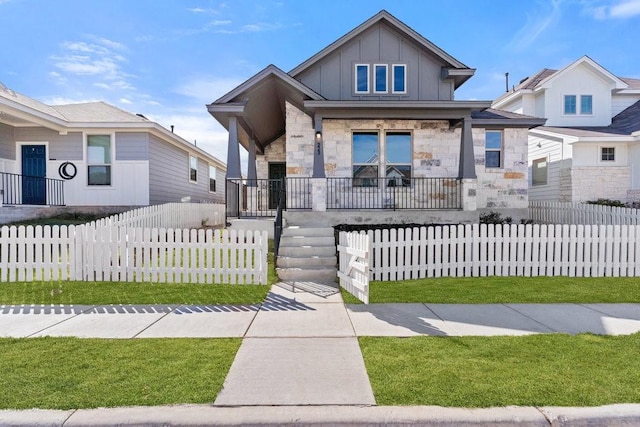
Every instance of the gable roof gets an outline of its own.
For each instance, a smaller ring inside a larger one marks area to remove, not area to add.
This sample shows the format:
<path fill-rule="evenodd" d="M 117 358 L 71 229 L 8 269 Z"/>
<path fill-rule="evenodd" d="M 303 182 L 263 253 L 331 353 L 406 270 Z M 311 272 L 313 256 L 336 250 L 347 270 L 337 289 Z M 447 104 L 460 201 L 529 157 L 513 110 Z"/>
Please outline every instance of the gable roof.
<path fill-rule="evenodd" d="M 148 120 L 140 116 L 126 111 L 101 101 L 91 102 L 60 105 L 51 106 L 57 111 L 65 117 L 68 122 L 90 122 L 113 123 L 148 123 Z"/>
<path fill-rule="evenodd" d="M 292 76 L 295 77 L 354 39 L 367 30 L 380 22 L 385 22 L 399 32 L 415 42 L 420 46 L 442 60 L 451 68 L 466 71 L 460 75 L 453 75 L 456 89 L 458 87 L 471 77 L 475 71 L 453 57 L 420 34 L 396 18 L 385 10 L 382 10 L 375 15 L 297 66 L 288 73 Z"/>
<path fill-rule="evenodd" d="M 543 79 L 536 85 L 535 89 L 546 88 L 557 78 L 581 65 L 586 65 L 594 71 L 600 74 L 600 76 L 610 80 L 615 85 L 615 89 L 625 89 L 628 85 L 618 77 L 613 74 L 589 57 L 585 55 L 562 69 L 550 75 Z"/>

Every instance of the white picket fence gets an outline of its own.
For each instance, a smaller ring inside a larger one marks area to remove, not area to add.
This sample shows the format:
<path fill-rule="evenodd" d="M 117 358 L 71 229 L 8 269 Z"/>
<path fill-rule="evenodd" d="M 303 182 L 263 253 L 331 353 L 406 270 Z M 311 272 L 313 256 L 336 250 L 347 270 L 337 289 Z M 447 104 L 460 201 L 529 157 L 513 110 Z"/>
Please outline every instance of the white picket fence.
<path fill-rule="evenodd" d="M 346 290 L 366 304 L 369 302 L 369 255 L 370 241 L 369 237 L 366 233 L 350 232 L 343 231 L 339 233 L 339 244 L 337 248 L 339 253 L 339 265 L 338 274 L 340 286 Z"/>
<path fill-rule="evenodd" d="M 224 222 L 224 205 L 202 204 L 169 204 L 140 209 L 79 226 L 5 226 L 0 229 L 0 282 L 32 281 L 36 280 L 121 281 L 167 283 L 267 284 L 267 268 L 268 236 L 266 232 L 236 230 L 171 228 L 171 223 L 183 227 L 209 225 L 218 225 Z"/>
<path fill-rule="evenodd" d="M 225 217 L 225 204 L 198 203 L 166 203 L 168 204 L 157 205 L 140 208 L 97 220 L 90 223 L 96 226 L 117 226 L 151 228 L 198 228 L 208 226 L 215 226 L 224 225 Z"/>
<path fill-rule="evenodd" d="M 567 203 L 544 201 L 530 201 L 529 206 L 529 218 L 536 223 L 556 224 L 611 225 L 640 225 L 640 210 L 632 208 L 625 208 L 579 203 Z"/>
<path fill-rule="evenodd" d="M 369 254 L 370 280 L 390 281 L 432 277 L 526 276 L 562 276 L 591 277 L 640 276 L 640 226 L 613 225 L 517 225 L 470 224 L 466 225 L 436 226 L 415 228 L 368 231 L 372 244 Z"/>

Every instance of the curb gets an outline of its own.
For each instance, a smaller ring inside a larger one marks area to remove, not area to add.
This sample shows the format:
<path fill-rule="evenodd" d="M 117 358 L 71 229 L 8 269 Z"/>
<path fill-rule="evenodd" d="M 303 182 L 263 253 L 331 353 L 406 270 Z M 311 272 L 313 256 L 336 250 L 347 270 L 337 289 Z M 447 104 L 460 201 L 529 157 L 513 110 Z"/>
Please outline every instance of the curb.
<path fill-rule="evenodd" d="M 110 425 L 129 426 L 254 426 L 277 425 L 315 426 L 321 425 L 360 426 L 380 425 L 463 426 L 553 426 L 640 426 L 640 404 L 616 404 L 598 407 L 575 408 L 567 407 L 508 407 L 473 409 L 430 406 L 399 407 L 389 406 L 292 406 L 216 407 L 209 405 L 186 405 L 147 407 L 104 408 L 75 410 L 43 410 L 37 409 L 21 411 L 0 410 L 0 426 L 106 426 Z"/>

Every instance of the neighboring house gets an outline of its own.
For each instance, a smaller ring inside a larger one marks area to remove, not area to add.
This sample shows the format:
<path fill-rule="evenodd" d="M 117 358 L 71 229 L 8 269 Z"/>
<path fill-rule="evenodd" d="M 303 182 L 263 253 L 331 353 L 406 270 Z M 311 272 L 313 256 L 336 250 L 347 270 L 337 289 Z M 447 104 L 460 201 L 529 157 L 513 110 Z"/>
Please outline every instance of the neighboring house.
<path fill-rule="evenodd" d="M 5 214 L 9 206 L 31 205 L 46 206 L 87 207 L 86 210 L 116 211 L 134 207 L 179 201 L 188 196 L 192 202 L 224 202 L 224 180 L 226 165 L 208 153 L 141 115 L 132 114 L 103 102 L 96 102 L 51 106 L 17 93 L 0 84 L 0 187 Z"/>
<path fill-rule="evenodd" d="M 585 55 L 561 70 L 544 69 L 532 76 L 524 79 L 517 86 L 494 101 L 493 107 L 522 114 L 529 114 L 547 118 L 546 126 L 533 129 L 529 132 L 529 200 L 545 200 L 567 202 L 582 202 L 601 198 L 614 199 L 629 202 L 640 201 L 640 79 L 618 77 Z"/>
<path fill-rule="evenodd" d="M 474 71 L 383 10 L 287 73 L 270 65 L 207 107 L 210 114 L 229 131 L 227 169 L 227 207 L 229 216 L 247 217 L 272 215 L 278 203 L 280 182 L 286 182 L 285 217 L 289 223 L 310 222 L 334 224 L 342 222 L 477 222 L 479 212 L 495 210 L 521 217 L 527 216 L 527 131 L 544 123 L 543 119 L 489 109 L 491 101 L 454 101 L 454 91 L 474 75 Z M 249 151 L 247 180 L 241 180 L 240 145 Z"/>

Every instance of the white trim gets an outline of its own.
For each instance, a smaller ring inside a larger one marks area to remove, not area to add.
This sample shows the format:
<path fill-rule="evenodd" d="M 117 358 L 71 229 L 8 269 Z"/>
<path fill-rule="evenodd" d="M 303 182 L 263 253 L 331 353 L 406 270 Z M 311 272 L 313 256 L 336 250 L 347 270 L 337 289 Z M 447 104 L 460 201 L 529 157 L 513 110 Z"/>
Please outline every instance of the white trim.
<path fill-rule="evenodd" d="M 578 99 L 579 95 L 571 93 L 567 93 L 569 94 L 563 94 L 562 99 L 562 116 L 567 117 L 575 117 L 579 115 L 578 112 L 579 108 L 578 103 Z M 566 98 L 568 97 L 571 96 L 575 98 L 575 112 L 573 113 L 567 113 L 566 110 Z"/>
<path fill-rule="evenodd" d="M 39 145 L 45 145 L 45 168 L 46 166 L 45 177 L 50 179 L 49 172 L 49 141 L 16 141 L 16 156 L 14 172 L 12 172 L 16 174 L 23 175 L 22 166 L 22 146 Z"/>
<path fill-rule="evenodd" d="M 83 158 L 86 175 L 86 179 L 84 184 L 85 188 L 98 189 L 98 188 L 105 189 L 109 189 L 113 188 L 113 181 L 116 145 L 115 140 L 116 131 L 106 131 L 102 132 L 83 132 Z M 88 136 L 109 136 L 110 140 L 110 161 L 109 165 L 110 169 L 110 184 L 106 185 L 89 185 L 89 166 L 99 166 L 99 164 L 90 164 L 88 157 Z"/>
<path fill-rule="evenodd" d="M 209 163 L 208 164 L 208 171 L 209 179 L 207 184 L 208 192 L 212 194 L 214 194 L 218 192 L 217 172 L 217 168 Z M 215 191 L 211 191 L 211 171 L 212 167 L 214 172 L 214 176 L 213 178 L 215 183 L 215 187 L 216 187 Z"/>
<path fill-rule="evenodd" d="M 197 155 L 192 155 L 190 152 L 188 155 L 188 177 L 189 183 L 197 184 L 198 182 L 198 175 L 199 159 Z M 191 161 L 192 157 L 196 159 L 196 165 L 195 169 L 196 173 L 196 180 L 192 180 L 191 177 L 191 172 L 192 168 L 191 165 Z"/>
<path fill-rule="evenodd" d="M 597 157 L 598 155 L 597 163 L 601 165 L 616 165 L 618 161 L 618 154 L 615 146 L 610 145 L 606 144 L 598 144 Z M 613 149 L 613 160 L 603 160 L 602 157 L 603 152 L 602 152 L 604 148 L 609 148 Z"/>
<path fill-rule="evenodd" d="M 392 81 L 391 89 L 391 93 L 396 94 L 406 94 L 407 92 L 407 65 L 405 64 L 392 64 L 392 68 L 391 83 Z M 403 84 L 404 88 L 404 91 L 396 91 L 395 88 L 395 69 L 396 67 L 400 67 L 404 68 L 404 80 Z"/>
<path fill-rule="evenodd" d="M 354 65 L 354 93 L 357 94 L 369 94 L 370 92 L 371 83 L 370 72 L 370 64 L 357 63 L 355 64 Z M 359 91 L 358 88 L 358 67 L 366 67 L 367 73 L 366 71 L 367 79 L 367 90 L 365 91 Z"/>
<path fill-rule="evenodd" d="M 485 169 L 489 169 L 493 170 L 500 169 L 504 169 L 504 152 L 505 144 L 504 131 L 500 129 L 485 129 L 484 152 L 485 165 Z M 491 132 L 500 134 L 500 149 L 492 148 L 488 149 L 486 143 L 487 145 L 486 135 Z M 496 151 L 500 153 L 500 165 L 496 167 L 497 166 L 487 166 L 486 161 L 486 154 L 488 151 L 492 152 L 496 152 Z"/>
<path fill-rule="evenodd" d="M 591 117 L 594 115 L 593 112 L 594 106 L 593 95 L 591 94 L 583 94 L 579 95 L 580 99 L 579 108 L 579 115 L 582 116 Z M 582 98 L 584 97 L 587 96 L 591 97 L 591 111 L 590 113 L 586 113 L 582 112 Z"/>
<path fill-rule="evenodd" d="M 373 93 L 378 94 L 387 94 L 389 91 L 389 80 L 388 68 L 389 70 L 388 64 L 374 64 L 373 67 Z M 377 67 L 384 67 L 385 71 L 385 79 L 384 84 L 386 89 L 382 91 L 378 91 L 377 88 L 378 79 L 377 78 Z"/>
<path fill-rule="evenodd" d="M 533 159 L 531 165 L 531 186 L 536 188 L 550 185 L 549 184 L 549 154 L 545 154 L 544 156 Z M 546 168 L 545 179 L 544 183 L 535 184 L 533 180 L 534 174 L 534 169 L 536 162 L 542 161 L 543 159 L 546 164 L 545 167 Z"/>

